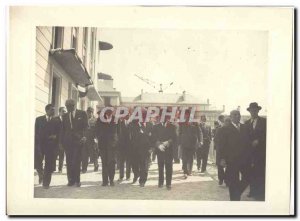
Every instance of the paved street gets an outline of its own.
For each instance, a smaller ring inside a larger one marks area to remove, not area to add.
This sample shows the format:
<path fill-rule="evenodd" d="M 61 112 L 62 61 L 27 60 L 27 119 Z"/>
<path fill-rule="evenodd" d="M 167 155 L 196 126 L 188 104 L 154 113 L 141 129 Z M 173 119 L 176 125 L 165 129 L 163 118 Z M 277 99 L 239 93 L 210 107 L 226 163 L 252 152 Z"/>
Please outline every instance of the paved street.
<path fill-rule="evenodd" d="M 38 185 L 38 178 L 35 173 L 35 188 L 34 193 L 36 198 L 71 198 L 94 199 L 128 199 L 161 200 L 201 200 L 222 201 L 230 199 L 226 185 L 218 186 L 216 167 L 210 164 L 208 166 L 208 170 L 206 174 L 200 174 L 196 171 L 195 164 L 193 175 L 188 177 L 187 179 L 184 179 L 181 169 L 181 164 L 173 164 L 173 173 L 172 190 L 168 190 L 165 188 L 158 188 L 158 172 L 157 163 L 152 163 L 149 170 L 148 180 L 146 184 L 143 188 L 136 184 L 131 184 L 132 180 L 119 182 L 117 181 L 115 187 L 101 187 L 101 166 L 99 171 L 94 173 L 92 164 L 89 164 L 88 172 L 85 174 L 81 174 L 81 181 L 82 185 L 80 188 L 72 187 L 67 187 L 66 167 L 63 168 L 63 173 L 59 173 L 55 172 L 52 177 L 51 185 L 50 189 L 43 189 L 41 185 Z M 245 190 L 242 200 L 249 200 L 246 195 L 249 190 Z M 118 180 L 118 170 L 114 179 Z"/>

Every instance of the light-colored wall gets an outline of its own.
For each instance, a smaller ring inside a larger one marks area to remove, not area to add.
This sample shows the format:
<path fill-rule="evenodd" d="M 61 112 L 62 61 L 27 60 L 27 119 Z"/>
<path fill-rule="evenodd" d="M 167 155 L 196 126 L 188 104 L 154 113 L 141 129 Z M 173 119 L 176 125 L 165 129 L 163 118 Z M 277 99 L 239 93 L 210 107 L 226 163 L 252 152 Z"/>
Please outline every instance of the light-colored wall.
<path fill-rule="evenodd" d="M 119 106 L 120 105 L 119 98 L 117 97 L 111 97 L 110 102 L 111 105 L 114 106 Z"/>
<path fill-rule="evenodd" d="M 53 59 L 49 56 L 49 52 L 52 46 L 53 27 L 36 27 L 36 71 L 35 75 L 36 77 L 35 100 L 35 110 L 36 116 L 40 116 L 45 114 L 45 106 L 51 102 L 52 78 L 54 73 L 60 78 L 60 82 L 61 86 L 59 94 L 59 103 L 56 109 L 60 106 L 64 106 L 65 102 L 70 96 L 69 89 L 70 91 L 69 85 L 70 83 L 74 85 L 73 81 L 70 77 L 58 63 Z M 63 44 L 63 48 L 67 49 L 71 47 L 72 27 L 64 27 Z M 88 28 L 87 56 L 86 70 L 90 71 L 92 69 L 90 68 L 91 62 L 90 63 L 91 56 L 91 28 Z M 83 35 L 83 28 L 79 28 L 78 37 L 78 48 L 77 53 L 82 61 Z M 86 110 L 88 106 L 96 107 L 97 102 L 90 102 L 90 106 L 87 98 L 84 98 L 85 102 L 82 110 Z M 95 73 L 95 69 L 93 73 L 88 73 L 94 77 L 93 81 L 95 85 L 97 88 L 97 76 Z M 96 51 L 97 41 L 97 33 L 96 38 L 95 46 L 94 50 L 96 50 L 95 55 L 97 55 L 97 49 Z M 80 108 L 80 103 L 79 101 L 76 108 Z"/>
<path fill-rule="evenodd" d="M 36 70 L 35 77 L 36 75 L 35 102 L 35 108 L 36 116 L 39 116 L 45 114 L 44 108 L 49 102 L 50 84 L 51 78 L 50 80 L 51 74 L 51 66 L 49 62 L 49 51 L 51 47 L 52 39 L 52 29 L 47 27 L 37 27 L 36 32 Z"/>
<path fill-rule="evenodd" d="M 62 68 L 62 67 L 49 57 L 49 50 L 51 49 L 52 39 L 52 27 L 36 27 L 36 71 L 35 75 L 36 77 L 35 100 L 35 110 L 36 116 L 40 116 L 45 114 L 45 106 L 51 102 L 51 96 L 52 77 L 55 72 L 61 80 L 61 87 L 58 107 L 56 107 L 57 110 L 60 106 L 64 106 L 65 101 L 69 98 L 69 82 L 73 82 L 69 76 Z M 64 48 L 68 43 L 67 39 L 66 37 L 68 33 L 68 27 L 67 29 L 67 33 L 64 33 Z M 69 39 L 71 35 L 69 31 Z"/>
<path fill-rule="evenodd" d="M 64 27 L 64 35 L 63 48 L 66 49 L 71 48 L 71 38 L 72 34 L 71 36 L 72 32 L 71 33 L 72 29 L 71 27 Z"/>

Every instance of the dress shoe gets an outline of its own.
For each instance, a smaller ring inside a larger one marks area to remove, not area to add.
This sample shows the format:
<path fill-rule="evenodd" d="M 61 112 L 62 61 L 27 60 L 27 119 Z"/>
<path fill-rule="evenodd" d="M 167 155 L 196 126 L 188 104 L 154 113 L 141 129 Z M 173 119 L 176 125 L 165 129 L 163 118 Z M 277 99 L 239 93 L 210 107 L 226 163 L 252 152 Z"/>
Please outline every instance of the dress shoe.
<path fill-rule="evenodd" d="M 88 170 L 82 170 L 82 172 L 84 175 L 87 171 Z"/>
<path fill-rule="evenodd" d="M 222 185 L 223 184 L 223 180 L 219 180 L 219 185 Z"/>
<path fill-rule="evenodd" d="M 118 180 L 119 182 L 123 181 L 123 178 L 119 178 Z"/>
<path fill-rule="evenodd" d="M 144 187 L 146 185 L 144 183 L 140 183 L 140 187 Z"/>
<path fill-rule="evenodd" d="M 62 170 L 60 168 L 59 173 L 62 173 Z"/>
<path fill-rule="evenodd" d="M 41 176 L 39 176 L 39 184 L 42 184 L 43 180 L 43 177 Z"/>
<path fill-rule="evenodd" d="M 171 185 L 167 185 L 166 188 L 167 186 L 167 190 L 171 190 Z"/>
<path fill-rule="evenodd" d="M 70 182 L 66 185 L 69 186 L 73 186 L 75 184 Z"/>
<path fill-rule="evenodd" d="M 97 172 L 98 171 L 98 167 L 97 165 L 94 169 L 94 172 Z"/>
<path fill-rule="evenodd" d="M 76 188 L 77 187 L 80 187 L 82 185 L 80 184 L 82 183 L 79 182 L 75 183 Z"/>
<path fill-rule="evenodd" d="M 114 182 L 110 182 L 110 186 L 113 186 L 111 187 L 115 186 Z"/>
<path fill-rule="evenodd" d="M 206 170 L 201 170 L 200 174 L 201 173 L 206 173 Z"/>
<path fill-rule="evenodd" d="M 101 187 L 102 186 L 104 187 L 107 186 L 109 185 L 106 183 L 102 183 Z"/>
<path fill-rule="evenodd" d="M 184 179 L 187 179 L 188 177 L 188 175 L 186 174 L 184 174 Z"/>
<path fill-rule="evenodd" d="M 126 181 L 129 181 L 130 180 L 130 176 L 129 178 L 126 178 Z"/>
<path fill-rule="evenodd" d="M 43 186 L 44 189 L 49 189 L 51 187 L 47 186 Z"/>
<path fill-rule="evenodd" d="M 163 184 L 159 184 L 158 187 L 158 188 L 162 188 L 163 186 Z"/>
<path fill-rule="evenodd" d="M 135 184 L 137 182 L 138 178 L 134 178 L 132 184 Z"/>

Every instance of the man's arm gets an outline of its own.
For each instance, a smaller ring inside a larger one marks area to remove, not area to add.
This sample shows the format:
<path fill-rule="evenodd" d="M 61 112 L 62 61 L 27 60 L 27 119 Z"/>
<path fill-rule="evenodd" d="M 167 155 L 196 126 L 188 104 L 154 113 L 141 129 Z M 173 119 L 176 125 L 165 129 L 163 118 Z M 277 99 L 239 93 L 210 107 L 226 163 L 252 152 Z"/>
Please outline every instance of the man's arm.
<path fill-rule="evenodd" d="M 218 149 L 220 156 L 220 162 L 221 166 L 226 166 L 227 152 L 228 151 L 227 144 L 227 133 L 226 128 L 222 127 L 223 128 L 218 129 Z"/>
<path fill-rule="evenodd" d="M 82 128 L 83 126 L 82 131 L 82 136 L 83 136 L 80 141 L 80 142 L 85 143 L 86 141 L 86 134 L 88 126 L 88 120 L 86 112 L 82 111 L 82 119 L 83 123 Z"/>
<path fill-rule="evenodd" d="M 38 149 L 40 148 L 40 127 L 39 118 L 36 118 L 35 123 L 35 148 Z"/>

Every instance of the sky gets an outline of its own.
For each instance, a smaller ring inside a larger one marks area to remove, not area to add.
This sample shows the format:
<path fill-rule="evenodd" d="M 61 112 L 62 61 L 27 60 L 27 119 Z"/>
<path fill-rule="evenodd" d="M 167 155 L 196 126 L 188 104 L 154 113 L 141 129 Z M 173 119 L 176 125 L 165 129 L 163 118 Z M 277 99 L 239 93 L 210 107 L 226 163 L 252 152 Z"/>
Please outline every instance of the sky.
<path fill-rule="evenodd" d="M 171 29 L 112 29 L 102 28 L 100 32 L 100 40 L 108 42 L 114 46 L 112 50 L 100 52 L 100 62 L 98 71 L 111 75 L 114 80 L 114 87 L 124 96 L 136 96 L 140 94 L 142 88 L 144 92 L 154 92 L 158 91 L 136 77 L 135 74 L 159 84 L 161 83 L 166 86 L 173 82 L 173 85 L 166 89 L 163 93 L 180 93 L 184 91 L 202 100 L 209 99 L 219 110 L 225 104 L 225 114 L 240 106 L 242 115 L 249 115 L 246 109 L 250 102 L 257 102 L 263 107 L 261 114 L 266 116 L 267 94 L 268 32 L 263 31 L 241 30 L 193 30 Z"/>

